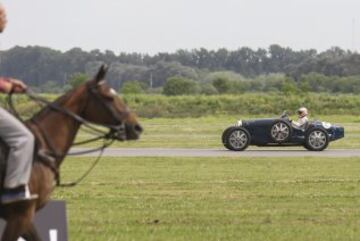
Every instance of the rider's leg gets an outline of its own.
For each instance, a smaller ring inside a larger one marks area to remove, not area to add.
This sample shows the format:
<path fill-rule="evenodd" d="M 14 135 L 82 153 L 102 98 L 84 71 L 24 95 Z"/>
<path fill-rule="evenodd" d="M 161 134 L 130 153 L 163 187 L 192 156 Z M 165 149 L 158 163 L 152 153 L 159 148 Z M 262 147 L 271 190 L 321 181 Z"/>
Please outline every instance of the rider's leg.
<path fill-rule="evenodd" d="M 34 148 L 34 137 L 27 127 L 4 109 L 0 108 L 0 137 L 6 142 L 10 149 L 8 158 L 6 175 L 4 183 L 4 192 L 1 198 L 3 203 L 29 199 L 32 198 L 27 191 L 27 185 L 30 178 Z M 8 194 L 5 190 L 9 190 Z"/>

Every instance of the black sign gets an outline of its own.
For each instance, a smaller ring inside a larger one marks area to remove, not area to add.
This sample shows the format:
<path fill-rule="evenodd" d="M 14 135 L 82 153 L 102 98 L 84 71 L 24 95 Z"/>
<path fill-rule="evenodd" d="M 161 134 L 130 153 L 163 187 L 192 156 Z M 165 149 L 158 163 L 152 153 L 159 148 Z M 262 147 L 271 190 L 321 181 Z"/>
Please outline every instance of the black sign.
<path fill-rule="evenodd" d="M 41 210 L 37 213 L 34 222 L 38 232 L 43 241 L 67 241 L 67 226 L 66 211 L 66 207 L 65 202 L 61 201 L 51 201 Z M 2 237 L 2 235 L 5 223 L 2 219 L 0 222 L 0 233 Z M 21 237 L 18 241 L 24 241 Z"/>

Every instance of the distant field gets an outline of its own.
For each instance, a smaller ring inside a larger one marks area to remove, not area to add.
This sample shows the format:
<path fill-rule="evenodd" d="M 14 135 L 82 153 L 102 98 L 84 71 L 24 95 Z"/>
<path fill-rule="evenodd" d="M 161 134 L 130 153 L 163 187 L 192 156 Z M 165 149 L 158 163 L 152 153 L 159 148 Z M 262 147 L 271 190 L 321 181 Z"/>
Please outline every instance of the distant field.
<path fill-rule="evenodd" d="M 57 189 L 54 198 L 67 200 L 70 234 L 70 240 L 85 241 L 96 240 L 127 241 L 137 240 L 176 241 L 242 241 L 257 241 L 261 240 L 272 241 L 346 241 L 359 240 L 360 234 L 360 185 L 359 187 L 360 158 L 279 158 L 275 159 L 249 158 L 104 158 L 89 177 L 79 186 L 71 189 Z M 89 158 L 71 158 L 66 161 L 62 169 L 62 176 L 65 181 L 79 176 L 89 164 Z"/>
<path fill-rule="evenodd" d="M 307 106 L 311 112 L 324 115 L 360 115 L 360 95 L 346 94 L 308 93 L 303 95 L 297 94 L 286 94 L 278 92 L 268 93 L 257 92 L 259 93 L 246 93 L 234 95 L 220 95 L 204 96 L 200 95 L 180 96 L 148 95 L 130 95 L 122 96 L 128 105 L 137 113 L 142 117 L 151 118 L 157 118 L 161 117 L 168 118 L 200 117 L 217 115 L 235 115 L 239 114 L 252 116 L 257 115 L 269 115 L 279 114 L 284 110 L 289 110 L 294 111 L 301 106 Z M 37 109 L 36 104 L 29 100 L 24 96 L 16 96 L 16 105 L 19 112 L 26 116 L 31 116 Z M 54 100 L 58 96 L 53 94 L 43 94 L 41 95 L 49 100 Z M 4 96 L 0 96 L 0 102 L 5 102 Z"/>
<path fill-rule="evenodd" d="M 114 144 L 114 147 L 162 147 L 185 148 L 222 148 L 221 139 L 221 135 L 223 130 L 230 125 L 234 124 L 239 118 L 243 119 L 267 117 L 272 117 L 268 115 L 244 116 L 238 115 L 240 116 L 218 116 L 195 118 L 159 118 L 149 119 L 145 118 L 139 119 L 145 130 L 139 141 L 133 142 L 118 142 Z M 330 115 L 328 116 L 314 116 L 313 118 L 340 124 L 345 126 L 345 138 L 330 144 L 330 148 L 360 148 L 360 116 L 338 115 Z M 90 137 L 83 133 L 79 133 L 79 140 Z"/>

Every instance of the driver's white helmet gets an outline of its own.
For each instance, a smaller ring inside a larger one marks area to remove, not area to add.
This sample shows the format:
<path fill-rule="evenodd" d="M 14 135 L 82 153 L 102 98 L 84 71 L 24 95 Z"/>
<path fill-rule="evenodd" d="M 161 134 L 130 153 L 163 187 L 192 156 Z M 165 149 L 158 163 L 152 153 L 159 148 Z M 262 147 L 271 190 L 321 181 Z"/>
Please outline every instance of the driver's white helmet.
<path fill-rule="evenodd" d="M 308 109 L 304 107 L 300 107 L 302 108 L 299 108 L 297 112 L 300 119 L 301 118 L 302 118 L 308 115 Z"/>

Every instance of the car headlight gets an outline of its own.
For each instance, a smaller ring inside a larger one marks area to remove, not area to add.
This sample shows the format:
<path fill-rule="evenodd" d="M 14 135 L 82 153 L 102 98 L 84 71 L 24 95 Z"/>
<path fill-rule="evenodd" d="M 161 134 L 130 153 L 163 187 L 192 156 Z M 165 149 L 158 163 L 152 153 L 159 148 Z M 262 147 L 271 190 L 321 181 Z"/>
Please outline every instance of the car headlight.
<path fill-rule="evenodd" d="M 237 126 L 242 126 L 243 122 L 242 124 L 242 120 L 240 120 L 234 125 Z"/>
<path fill-rule="evenodd" d="M 326 129 L 332 128 L 331 127 L 332 125 L 330 123 L 326 122 L 322 122 L 323 127 Z"/>

